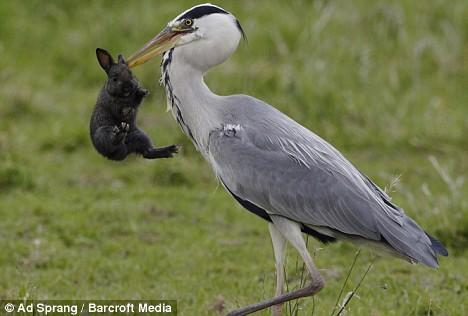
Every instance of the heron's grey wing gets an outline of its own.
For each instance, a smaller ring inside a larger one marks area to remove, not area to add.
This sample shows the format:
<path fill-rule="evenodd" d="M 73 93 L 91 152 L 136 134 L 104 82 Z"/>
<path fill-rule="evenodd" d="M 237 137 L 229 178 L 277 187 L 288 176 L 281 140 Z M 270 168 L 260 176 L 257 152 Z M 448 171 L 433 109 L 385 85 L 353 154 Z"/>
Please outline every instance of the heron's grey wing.
<path fill-rule="evenodd" d="M 399 209 L 390 203 L 387 195 L 362 174 L 335 149 L 319 137 L 275 109 L 254 99 L 248 108 L 239 108 L 226 124 L 210 134 L 209 147 L 209 159 L 216 173 L 228 190 L 236 196 L 261 208 L 270 214 L 283 216 L 310 227 L 327 229 L 351 236 L 356 236 L 375 241 L 386 241 L 400 254 L 413 260 L 433 266 L 437 265 L 435 253 L 431 248 L 431 242 L 422 229 Z"/>

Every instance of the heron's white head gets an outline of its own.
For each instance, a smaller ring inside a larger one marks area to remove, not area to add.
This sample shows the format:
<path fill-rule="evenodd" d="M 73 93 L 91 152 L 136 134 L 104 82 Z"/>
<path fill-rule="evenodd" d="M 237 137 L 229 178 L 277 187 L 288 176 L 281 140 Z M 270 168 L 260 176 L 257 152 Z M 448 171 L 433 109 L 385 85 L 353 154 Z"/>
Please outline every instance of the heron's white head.
<path fill-rule="evenodd" d="M 135 53 L 127 60 L 129 67 L 134 67 L 143 63 L 173 48 L 177 51 L 177 56 L 195 68 L 203 72 L 225 61 L 235 50 L 244 34 L 239 22 L 231 13 L 217 6 L 210 4 L 202 4 L 189 9 L 179 15 L 174 19 L 168 23 L 167 27 Z"/>

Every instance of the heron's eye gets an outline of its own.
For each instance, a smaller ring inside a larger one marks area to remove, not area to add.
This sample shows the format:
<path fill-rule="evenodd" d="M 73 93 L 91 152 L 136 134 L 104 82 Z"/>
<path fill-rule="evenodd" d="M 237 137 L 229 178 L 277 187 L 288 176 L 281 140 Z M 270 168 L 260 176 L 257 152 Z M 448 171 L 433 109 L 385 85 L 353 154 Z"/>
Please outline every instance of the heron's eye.
<path fill-rule="evenodd" d="M 185 27 L 186 26 L 191 27 L 193 24 L 193 20 L 191 19 L 188 19 L 184 20 Z"/>

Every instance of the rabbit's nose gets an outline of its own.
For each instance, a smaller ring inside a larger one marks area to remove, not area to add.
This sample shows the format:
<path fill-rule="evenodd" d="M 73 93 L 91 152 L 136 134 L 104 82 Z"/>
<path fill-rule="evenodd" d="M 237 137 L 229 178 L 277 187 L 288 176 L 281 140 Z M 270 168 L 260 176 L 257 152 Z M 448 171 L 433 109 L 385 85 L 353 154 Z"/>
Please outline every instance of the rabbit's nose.
<path fill-rule="evenodd" d="M 124 84 L 122 87 L 122 91 L 126 94 L 128 94 L 132 92 L 133 90 L 133 88 L 131 84 Z"/>

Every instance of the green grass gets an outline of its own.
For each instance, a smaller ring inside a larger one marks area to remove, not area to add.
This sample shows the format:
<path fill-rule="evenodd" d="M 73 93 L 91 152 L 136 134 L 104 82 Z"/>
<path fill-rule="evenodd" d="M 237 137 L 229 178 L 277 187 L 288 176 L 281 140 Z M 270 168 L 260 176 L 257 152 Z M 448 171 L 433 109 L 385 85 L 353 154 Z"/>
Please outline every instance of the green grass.
<path fill-rule="evenodd" d="M 149 161 L 133 157 L 119 164 L 105 160 L 94 151 L 88 137 L 88 121 L 97 93 L 105 78 L 94 57 L 96 46 L 129 55 L 155 34 L 174 16 L 196 2 L 192 1 L 1 1 L 0 6 L 0 263 L 0 298 L 77 299 L 178 299 L 179 315 L 219 315 L 211 306 L 224 301 L 227 310 L 272 296 L 275 287 L 274 262 L 266 223 L 245 211 L 217 184 L 207 166 L 165 110 L 165 95 L 156 82 L 159 76 L 158 59 L 134 70 L 151 93 L 140 112 L 139 123 L 159 145 L 181 142 L 185 148 L 177 158 L 167 161 Z M 248 37 L 231 59 L 208 75 L 207 84 L 219 94 L 245 93 L 264 99 L 331 142 L 364 172 L 382 186 L 388 185 L 397 174 L 402 176 L 393 194 L 394 200 L 431 233 L 448 246 L 450 257 L 442 259 L 439 271 L 389 258 L 379 258 L 347 309 L 350 315 L 466 315 L 468 290 L 468 189 L 465 181 L 468 170 L 468 2 L 464 0 L 444 1 L 244 1 L 222 3 L 241 20 Z M 328 282 L 326 288 L 313 299 L 302 300 L 299 315 L 310 315 L 314 304 L 315 315 L 330 315 L 357 248 L 339 242 L 316 251 L 316 260 Z M 345 292 L 356 286 L 373 256 L 363 250 Z M 295 267 L 296 254 L 289 250 L 287 268 L 291 287 L 301 278 Z M 310 251 L 323 246 L 310 241 Z"/>

